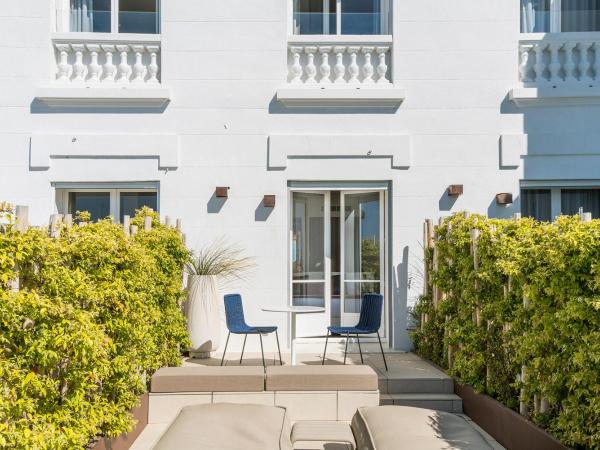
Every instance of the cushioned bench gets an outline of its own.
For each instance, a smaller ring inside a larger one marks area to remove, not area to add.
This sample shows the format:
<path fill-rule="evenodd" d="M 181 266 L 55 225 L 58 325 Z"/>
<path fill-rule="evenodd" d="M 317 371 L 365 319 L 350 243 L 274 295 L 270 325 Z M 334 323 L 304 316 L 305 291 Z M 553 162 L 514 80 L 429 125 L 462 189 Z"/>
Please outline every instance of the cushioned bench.
<path fill-rule="evenodd" d="M 153 448 L 157 450 L 174 450 L 178 449 L 197 450 L 291 450 L 290 431 L 290 423 L 287 417 L 285 409 L 272 406 L 237 404 L 208 404 L 184 407 Z"/>
<path fill-rule="evenodd" d="M 267 367 L 266 376 L 262 366 L 234 366 L 214 367 L 210 366 L 161 368 L 152 376 L 148 423 L 167 423 L 172 421 L 184 406 L 213 403 L 238 403 L 268 405 L 285 407 L 292 422 L 303 420 L 350 421 L 358 407 L 379 405 L 378 377 L 376 373 L 371 367 L 354 365 L 340 366 L 313 366 L 279 366 Z"/>
<path fill-rule="evenodd" d="M 294 424 L 291 435 L 291 439 L 294 449 L 303 450 L 354 450 L 356 449 L 354 436 L 350 427 L 346 422 L 339 422 L 327 421 L 323 422 L 317 421 L 302 421 Z"/>
<path fill-rule="evenodd" d="M 484 450 L 493 448 L 478 431 L 471 426 L 466 420 L 459 416 L 449 413 L 418 408 L 398 406 L 360 407 L 352 421 L 352 430 L 359 450 L 444 450 L 448 449 L 461 450 Z"/>

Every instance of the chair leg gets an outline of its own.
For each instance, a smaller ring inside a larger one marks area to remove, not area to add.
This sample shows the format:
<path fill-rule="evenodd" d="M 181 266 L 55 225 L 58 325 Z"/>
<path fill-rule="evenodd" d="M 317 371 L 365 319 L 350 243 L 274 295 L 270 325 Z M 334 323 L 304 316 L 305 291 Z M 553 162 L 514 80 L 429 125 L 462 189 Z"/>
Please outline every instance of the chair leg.
<path fill-rule="evenodd" d="M 379 343 L 383 359 L 386 371 L 388 371 L 388 368 L 384 352 L 379 332 L 377 332 Z"/>
<path fill-rule="evenodd" d="M 278 336 L 278 331 L 276 330 L 275 332 L 277 344 L 278 351 L 280 362 L 281 367 L 283 365 L 282 360 L 280 349 L 280 346 Z"/>
<path fill-rule="evenodd" d="M 345 351 L 344 356 L 344 366 L 346 363 L 347 351 L 349 336 L 349 332 L 346 337 Z"/>
<path fill-rule="evenodd" d="M 228 343 L 229 339 L 231 333 L 229 331 L 227 336 L 226 343 L 223 353 L 221 362 L 221 366 L 223 366 L 225 356 Z"/>
<path fill-rule="evenodd" d="M 244 341 L 243 340 L 243 344 L 240 360 L 240 364 L 241 366 L 242 362 L 245 346 L 247 337 L 247 334 L 245 334 Z"/>
<path fill-rule="evenodd" d="M 356 334 L 357 341 L 358 343 L 359 349 L 361 360 L 361 364 L 364 364 L 363 356 L 361 347 L 360 343 L 359 336 L 360 335 Z"/>
<path fill-rule="evenodd" d="M 266 366 L 264 356 L 263 343 L 262 338 L 262 334 L 259 333 L 260 342 L 261 350 L 262 359 L 263 367 L 266 368 Z"/>
<path fill-rule="evenodd" d="M 323 366 L 325 363 L 326 353 L 328 340 L 329 334 L 329 330 L 327 333 L 325 345 L 323 357 L 322 364 Z"/>

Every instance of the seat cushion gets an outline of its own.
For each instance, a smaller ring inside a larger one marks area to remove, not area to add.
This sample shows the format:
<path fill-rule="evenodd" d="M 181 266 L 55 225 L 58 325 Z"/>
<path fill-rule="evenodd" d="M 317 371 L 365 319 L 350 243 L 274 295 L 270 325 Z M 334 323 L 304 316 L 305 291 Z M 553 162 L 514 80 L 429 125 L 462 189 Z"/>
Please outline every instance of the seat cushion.
<path fill-rule="evenodd" d="M 378 391 L 378 378 L 376 373 L 371 367 L 363 365 L 305 365 L 301 366 L 272 366 L 266 368 L 266 391 Z"/>
<path fill-rule="evenodd" d="M 161 368 L 152 376 L 151 385 L 151 392 L 156 393 L 199 392 L 258 392 L 264 390 L 264 371 L 262 366 L 220 366 L 216 367 L 208 366 L 199 366 L 197 367 L 173 367 Z"/>
<path fill-rule="evenodd" d="M 177 449 L 200 450 L 291 450 L 290 429 L 290 423 L 284 408 L 269 406 L 246 404 L 228 404 L 222 403 L 191 406 L 183 408 L 177 417 L 167 429 L 155 446 L 153 450 L 173 450 Z"/>
<path fill-rule="evenodd" d="M 346 422 L 326 421 L 301 421 L 295 423 L 292 429 L 292 433 L 291 438 L 294 448 L 308 449 L 309 448 L 324 449 L 334 448 L 333 444 L 340 444 L 336 447 L 351 450 L 355 450 L 355 441 L 350 426 Z"/>
<path fill-rule="evenodd" d="M 415 449 L 424 450 L 479 450 L 492 449 L 480 433 L 475 430 L 466 420 L 459 416 L 449 413 L 438 411 L 418 408 L 399 406 L 378 406 L 359 408 L 352 421 L 352 427 L 358 448 L 362 450 L 411 450 Z"/>

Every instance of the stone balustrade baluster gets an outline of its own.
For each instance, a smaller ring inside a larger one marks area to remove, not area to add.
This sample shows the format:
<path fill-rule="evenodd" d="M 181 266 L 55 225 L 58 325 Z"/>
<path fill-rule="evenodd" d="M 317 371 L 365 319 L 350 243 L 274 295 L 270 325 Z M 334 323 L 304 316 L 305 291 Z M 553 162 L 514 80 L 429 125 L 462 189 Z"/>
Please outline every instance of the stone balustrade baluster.
<path fill-rule="evenodd" d="M 536 43 L 533 48 L 535 55 L 534 71 L 535 73 L 535 81 L 539 83 L 545 81 L 544 73 L 546 68 L 544 60 L 545 46 L 539 43 Z"/>
<path fill-rule="evenodd" d="M 132 83 L 140 84 L 145 82 L 146 68 L 143 63 L 143 55 L 145 51 L 145 47 L 142 45 L 133 45 L 132 48 L 135 54 L 135 62 L 133 66 L 133 76 Z"/>
<path fill-rule="evenodd" d="M 593 78 L 596 82 L 600 79 L 599 75 L 600 65 L 600 43 L 596 42 L 595 42 L 591 45 L 593 45 L 593 49 L 594 57 L 592 63 L 591 69 Z"/>
<path fill-rule="evenodd" d="M 389 50 L 389 47 L 376 47 L 376 51 L 379 57 L 379 63 L 377 67 L 377 75 L 378 73 L 377 83 L 381 83 L 385 84 L 391 82 L 387 78 L 388 67 L 386 63 L 386 55 Z"/>
<path fill-rule="evenodd" d="M 304 48 L 304 50 L 307 56 L 307 63 L 305 67 L 306 78 L 305 83 L 308 84 L 316 84 L 316 78 L 317 70 L 314 61 L 314 56 L 317 51 L 317 47 L 313 46 L 308 46 Z"/>
<path fill-rule="evenodd" d="M 348 67 L 349 78 L 348 83 L 351 84 L 355 84 L 359 83 L 358 76 L 360 72 L 359 67 L 357 63 L 357 54 L 360 50 L 361 47 L 353 46 L 348 47 L 348 52 L 350 56 L 350 63 Z"/>
<path fill-rule="evenodd" d="M 572 42 L 568 42 L 564 44 L 565 58 L 565 62 L 564 67 L 565 75 L 564 82 L 573 82 L 577 81 L 577 66 L 575 62 L 575 51 L 577 44 Z"/>
<path fill-rule="evenodd" d="M 321 56 L 321 63 L 319 69 L 320 75 L 319 84 L 331 84 L 331 78 L 330 80 L 331 72 L 331 67 L 329 61 L 329 54 L 332 50 L 332 47 L 328 46 L 322 46 L 318 49 Z"/>
<path fill-rule="evenodd" d="M 346 82 L 345 78 L 346 68 L 344 64 L 343 57 L 345 51 L 347 47 L 341 46 L 334 47 L 334 51 L 336 58 L 336 63 L 334 67 L 334 71 L 335 77 L 334 83 L 339 84 L 345 84 Z"/>
<path fill-rule="evenodd" d="M 111 45 L 102 45 L 102 49 L 105 55 L 105 63 L 103 67 L 103 77 L 102 82 L 107 83 L 113 83 L 115 80 L 117 69 L 113 61 L 113 56 L 116 50 L 115 46 Z"/>
<path fill-rule="evenodd" d="M 94 44 L 87 44 L 86 47 L 90 54 L 91 61 L 88 67 L 88 76 L 87 83 L 97 83 L 100 81 L 100 77 L 102 68 L 98 62 L 98 58 L 100 49 L 100 45 Z"/>
<path fill-rule="evenodd" d="M 293 62 L 290 71 L 291 78 L 290 83 L 298 84 L 302 82 L 302 74 L 303 70 L 300 61 L 300 56 L 303 49 L 302 47 L 295 46 L 290 48 L 291 54 L 292 52 Z"/>
<path fill-rule="evenodd" d="M 158 61 L 158 56 L 159 46 L 147 46 L 147 50 L 150 54 L 150 63 L 148 66 L 148 72 L 149 78 L 147 82 L 150 84 L 159 84 L 158 75 L 159 70 Z"/>
<path fill-rule="evenodd" d="M 551 43 L 548 47 L 550 57 L 550 61 L 548 65 L 549 79 L 548 81 L 552 82 L 556 82 L 560 80 L 560 75 L 561 65 L 559 57 L 559 52 L 562 45 L 559 43 Z"/>
<path fill-rule="evenodd" d="M 370 84 L 374 83 L 373 74 L 374 76 L 374 68 L 371 61 L 372 55 L 374 51 L 374 47 L 362 47 L 361 51 L 364 56 L 364 64 L 362 69 L 363 75 L 363 83 Z"/>
<path fill-rule="evenodd" d="M 117 49 L 120 55 L 120 62 L 118 66 L 118 75 L 117 82 L 122 84 L 129 83 L 129 79 L 131 70 L 131 68 L 128 62 L 128 54 L 130 50 L 129 45 L 118 45 Z"/>
<path fill-rule="evenodd" d="M 579 44 L 580 54 L 580 69 L 581 81 L 584 81 L 590 83 L 594 80 L 592 72 L 592 63 L 591 56 L 593 52 L 592 48 L 593 44 L 588 42 L 583 42 Z"/>
<path fill-rule="evenodd" d="M 86 67 L 83 62 L 83 54 L 86 47 L 82 44 L 72 44 L 71 46 L 75 54 L 75 62 L 73 65 L 73 82 L 79 82 L 83 83 L 85 81 L 86 71 Z"/>
<path fill-rule="evenodd" d="M 56 44 L 55 46 L 59 54 L 59 61 L 57 65 L 57 73 L 56 80 L 62 82 L 70 82 L 71 66 L 68 61 L 70 46 L 69 44 Z"/>

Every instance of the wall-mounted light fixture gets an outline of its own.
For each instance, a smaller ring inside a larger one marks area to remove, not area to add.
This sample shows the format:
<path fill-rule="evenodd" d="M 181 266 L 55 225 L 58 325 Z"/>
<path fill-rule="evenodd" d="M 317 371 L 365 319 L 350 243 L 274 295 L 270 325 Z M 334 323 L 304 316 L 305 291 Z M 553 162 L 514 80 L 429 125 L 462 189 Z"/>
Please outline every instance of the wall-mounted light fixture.
<path fill-rule="evenodd" d="M 276 200 L 276 196 L 274 195 L 264 195 L 263 200 L 263 206 L 267 208 L 271 208 L 275 207 Z"/>
<path fill-rule="evenodd" d="M 496 203 L 499 205 L 508 205 L 513 203 L 513 197 L 511 193 L 500 193 L 496 195 Z"/>
<path fill-rule="evenodd" d="M 456 197 L 462 195 L 464 191 L 464 188 L 462 184 L 453 184 L 455 185 L 450 185 L 447 190 L 448 195 L 452 197 Z"/>
<path fill-rule="evenodd" d="M 215 197 L 220 198 L 228 198 L 228 193 L 229 187 L 216 187 L 215 192 Z"/>

